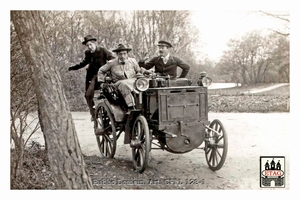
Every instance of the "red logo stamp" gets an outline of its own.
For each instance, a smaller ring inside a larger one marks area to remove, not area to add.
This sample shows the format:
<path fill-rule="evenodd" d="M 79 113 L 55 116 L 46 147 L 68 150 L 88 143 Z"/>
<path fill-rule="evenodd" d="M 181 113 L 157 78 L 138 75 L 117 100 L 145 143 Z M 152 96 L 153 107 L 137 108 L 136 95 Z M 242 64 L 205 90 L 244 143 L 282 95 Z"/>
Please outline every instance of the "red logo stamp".
<path fill-rule="evenodd" d="M 260 187 L 267 188 L 272 188 L 277 187 L 284 188 L 285 186 L 285 176 L 284 172 L 285 166 L 285 157 L 283 156 L 261 156 L 260 159 Z"/>

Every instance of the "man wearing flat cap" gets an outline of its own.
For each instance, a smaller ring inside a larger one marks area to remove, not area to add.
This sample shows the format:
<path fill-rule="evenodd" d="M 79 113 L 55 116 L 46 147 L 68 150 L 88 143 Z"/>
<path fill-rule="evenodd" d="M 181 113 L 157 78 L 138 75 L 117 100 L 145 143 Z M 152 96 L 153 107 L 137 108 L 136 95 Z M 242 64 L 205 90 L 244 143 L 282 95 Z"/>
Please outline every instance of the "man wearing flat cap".
<path fill-rule="evenodd" d="M 149 60 L 150 61 L 144 62 L 148 58 L 144 58 L 138 62 L 139 66 L 144 68 L 148 70 L 152 68 L 153 67 L 155 67 L 155 73 L 158 73 L 162 75 L 168 75 L 173 79 L 177 78 L 177 67 L 180 67 L 182 70 L 181 74 L 178 78 L 185 78 L 190 70 L 190 66 L 188 64 L 178 57 L 170 55 L 170 48 L 172 48 L 172 44 L 166 41 L 162 40 L 160 40 L 157 45 L 159 49 L 159 56 L 154 57 Z"/>
<path fill-rule="evenodd" d="M 113 60 L 108 61 L 106 65 L 102 66 L 99 70 L 98 75 L 98 79 L 99 83 L 104 82 L 105 73 L 110 72 L 113 83 L 115 83 L 116 86 L 122 95 L 127 105 L 128 109 L 128 113 L 132 110 L 134 109 L 135 104 L 134 99 L 132 95 L 132 92 L 134 89 L 133 85 L 136 79 L 136 74 L 139 73 L 143 73 L 144 69 L 141 69 L 138 64 L 136 60 L 136 59 L 128 57 L 128 52 L 132 50 L 131 48 L 127 47 L 126 48 L 123 44 L 119 44 L 117 48 L 112 51 L 117 54 L 117 58 Z"/>
<path fill-rule="evenodd" d="M 68 68 L 69 71 L 73 70 L 77 70 L 82 68 L 88 65 L 86 76 L 85 85 L 85 96 L 89 109 L 90 109 L 91 119 L 93 121 L 95 116 L 94 101 L 93 102 L 94 93 L 94 89 L 99 87 L 99 84 L 97 80 L 97 75 L 99 68 L 103 65 L 107 63 L 107 61 L 115 58 L 112 53 L 105 48 L 101 47 L 96 44 L 97 39 L 91 36 L 92 35 L 87 35 L 82 43 L 84 45 L 88 48 L 85 52 L 85 57 L 80 63 Z"/>

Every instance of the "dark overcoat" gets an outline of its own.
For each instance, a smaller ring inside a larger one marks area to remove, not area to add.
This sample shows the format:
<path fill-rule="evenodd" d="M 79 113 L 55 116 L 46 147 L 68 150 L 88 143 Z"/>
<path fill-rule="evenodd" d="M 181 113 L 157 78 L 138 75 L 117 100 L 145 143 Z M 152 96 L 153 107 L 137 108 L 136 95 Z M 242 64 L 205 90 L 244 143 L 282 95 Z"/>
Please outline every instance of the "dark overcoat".
<path fill-rule="evenodd" d="M 88 50 L 85 51 L 85 57 L 80 63 L 70 67 L 70 70 L 77 70 L 82 68 L 86 66 L 87 65 L 89 65 L 87 69 L 86 80 L 86 88 L 89 84 L 89 80 L 90 82 L 96 74 L 97 75 L 99 68 L 107 63 L 108 60 L 111 60 L 115 58 L 113 55 L 114 54 L 106 49 L 106 48 L 98 46 L 96 49 L 97 50 L 93 53 L 92 53 Z"/>
<path fill-rule="evenodd" d="M 170 55 L 168 62 L 165 64 L 160 56 L 154 57 L 148 61 L 146 62 L 141 61 L 139 62 L 139 66 L 144 68 L 147 69 L 147 70 L 153 68 L 151 67 L 155 67 L 155 73 L 159 73 L 163 75 L 170 75 L 171 78 L 176 78 L 177 76 L 177 67 L 180 67 L 182 70 L 182 72 L 179 78 L 185 78 L 187 75 L 190 69 L 190 67 L 188 64 L 178 57 Z"/>

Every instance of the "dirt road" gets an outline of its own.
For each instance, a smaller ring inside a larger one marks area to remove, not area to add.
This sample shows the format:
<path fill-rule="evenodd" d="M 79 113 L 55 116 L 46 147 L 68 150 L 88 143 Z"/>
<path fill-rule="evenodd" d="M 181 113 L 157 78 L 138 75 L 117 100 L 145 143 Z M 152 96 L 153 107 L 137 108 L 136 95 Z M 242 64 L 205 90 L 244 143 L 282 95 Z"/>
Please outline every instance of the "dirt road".
<path fill-rule="evenodd" d="M 260 156 L 285 156 L 285 165 L 286 185 L 283 190 L 290 189 L 290 160 L 289 143 L 290 145 L 289 133 L 290 113 L 270 113 L 266 114 L 250 113 L 209 113 L 209 120 L 220 119 L 224 125 L 229 137 L 229 145 L 227 158 L 223 167 L 219 171 L 213 172 L 208 168 L 203 150 L 197 150 L 184 154 L 173 154 L 159 150 L 151 150 L 151 156 L 150 165 L 143 174 L 138 174 L 132 170 L 131 155 L 131 150 L 129 145 L 123 145 L 123 134 L 119 139 L 116 153 L 114 159 L 105 159 L 100 156 L 93 131 L 93 123 L 89 121 L 89 116 L 87 112 L 74 112 L 72 114 L 76 128 L 82 151 L 85 155 L 89 156 L 88 167 L 95 189 L 203 189 L 224 189 L 228 190 L 237 189 L 260 189 L 260 164 L 259 160 Z"/>

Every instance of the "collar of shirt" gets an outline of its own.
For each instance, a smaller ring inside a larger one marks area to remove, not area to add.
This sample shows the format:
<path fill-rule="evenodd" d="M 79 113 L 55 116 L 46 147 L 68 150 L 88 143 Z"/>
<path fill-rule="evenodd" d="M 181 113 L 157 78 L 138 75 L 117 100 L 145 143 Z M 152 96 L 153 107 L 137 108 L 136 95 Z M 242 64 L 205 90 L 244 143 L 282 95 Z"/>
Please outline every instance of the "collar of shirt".
<path fill-rule="evenodd" d="M 170 54 L 168 54 L 164 57 L 165 56 L 161 56 L 162 60 L 163 59 L 169 60 Z"/>
<path fill-rule="evenodd" d="M 123 65 L 127 62 L 129 61 L 126 60 L 122 61 L 118 59 L 118 63 L 119 65 Z"/>
<path fill-rule="evenodd" d="M 123 60 L 118 59 L 118 64 L 123 65 L 124 65 L 125 62 L 126 64 L 126 60 L 122 61 Z"/>

